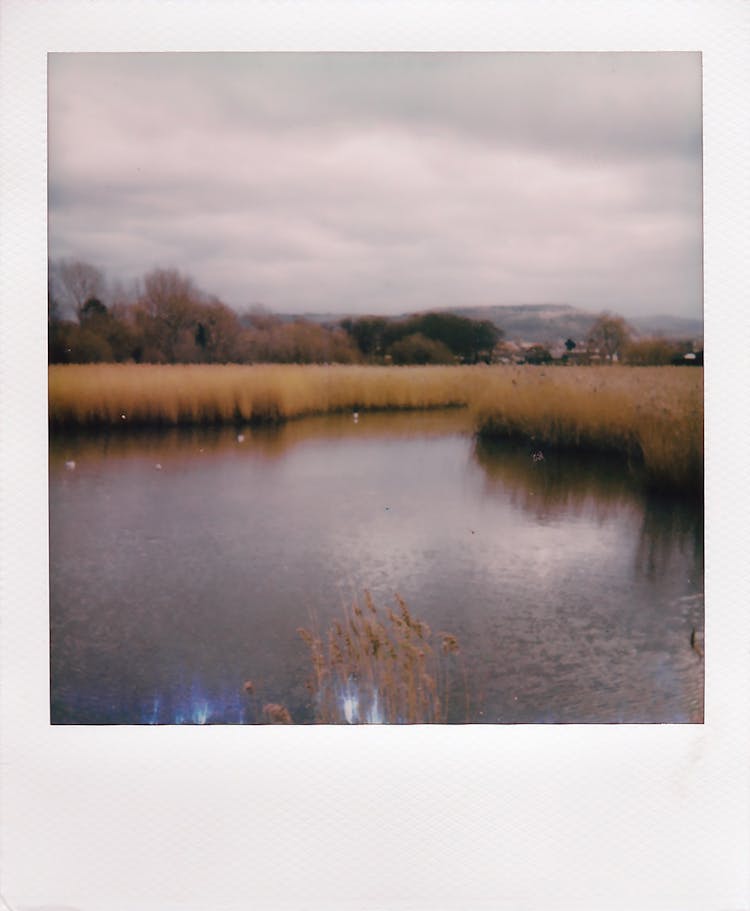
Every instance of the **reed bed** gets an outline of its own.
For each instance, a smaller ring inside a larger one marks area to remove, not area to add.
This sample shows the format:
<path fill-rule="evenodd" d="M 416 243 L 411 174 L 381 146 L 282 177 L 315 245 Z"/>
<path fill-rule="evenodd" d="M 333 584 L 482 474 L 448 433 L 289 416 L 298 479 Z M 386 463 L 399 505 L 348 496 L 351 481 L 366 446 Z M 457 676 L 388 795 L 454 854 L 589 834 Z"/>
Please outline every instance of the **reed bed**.
<path fill-rule="evenodd" d="M 603 367 L 559 370 L 508 370 L 494 373 L 473 405 L 477 431 L 481 438 L 513 438 L 526 440 L 542 454 L 545 447 L 619 453 L 628 456 L 634 469 L 652 486 L 700 490 L 702 482 L 703 456 L 703 373 L 700 369 Z"/>
<path fill-rule="evenodd" d="M 140 425 L 172 425 L 276 422 L 307 415 L 354 410 L 397 409 L 421 409 L 466 405 L 480 384 L 481 368 L 430 367 L 426 368 L 275 365 L 242 366 L 236 365 L 106 365 L 57 365 L 49 367 L 49 415 L 52 426 L 112 426 L 126 423 Z"/>
<path fill-rule="evenodd" d="M 470 708 L 465 668 L 456 637 L 445 631 L 434 636 L 428 625 L 411 614 L 404 600 L 396 596 L 396 609 L 377 609 L 369 593 L 365 593 L 363 607 L 357 602 L 322 634 L 302 628 L 297 631 L 309 647 L 314 674 L 308 685 L 313 693 L 317 722 L 330 724 L 349 723 L 445 723 L 451 720 L 468 721 Z M 457 701 L 465 715 L 462 719 L 451 719 L 451 708 Z"/>
<path fill-rule="evenodd" d="M 275 423 L 308 415 L 350 411 L 412 409 L 469 406 L 480 438 L 519 438 L 542 450 L 546 447 L 612 452 L 626 455 L 649 484 L 660 487 L 700 489 L 703 461 L 703 369 L 696 368 L 569 367 L 406 367 L 263 365 L 106 365 L 57 365 L 49 367 L 49 414 L 51 427 L 162 426 Z"/>

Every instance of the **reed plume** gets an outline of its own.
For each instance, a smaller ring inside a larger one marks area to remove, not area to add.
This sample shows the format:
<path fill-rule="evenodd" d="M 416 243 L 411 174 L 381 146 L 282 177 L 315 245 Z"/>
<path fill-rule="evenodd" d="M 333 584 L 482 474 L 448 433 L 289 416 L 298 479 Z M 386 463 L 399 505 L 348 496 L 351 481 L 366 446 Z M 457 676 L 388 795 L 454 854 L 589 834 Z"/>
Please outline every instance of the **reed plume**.
<path fill-rule="evenodd" d="M 468 694 L 465 671 L 457 638 L 449 633 L 437 634 L 443 648 L 435 647 L 433 634 L 428 624 L 414 616 L 403 599 L 396 595 L 395 607 L 382 610 L 376 607 L 370 594 L 365 592 L 363 606 L 356 602 L 322 634 L 303 628 L 297 630 L 310 650 L 313 674 L 308 686 L 313 694 L 317 722 L 326 724 L 349 723 L 445 723 L 452 720 L 456 702 L 468 713 Z M 457 694 L 452 683 L 448 662 L 461 663 L 461 678 L 466 692 Z"/>

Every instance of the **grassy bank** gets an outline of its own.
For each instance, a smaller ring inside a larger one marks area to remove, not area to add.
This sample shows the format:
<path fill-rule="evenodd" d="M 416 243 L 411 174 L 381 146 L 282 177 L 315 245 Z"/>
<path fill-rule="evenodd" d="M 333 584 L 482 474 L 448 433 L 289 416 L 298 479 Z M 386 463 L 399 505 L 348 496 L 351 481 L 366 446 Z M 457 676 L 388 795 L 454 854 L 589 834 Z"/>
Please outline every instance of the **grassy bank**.
<path fill-rule="evenodd" d="M 132 425 L 174 425 L 277 422 L 307 415 L 353 410 L 398 409 L 420 409 L 469 404 L 479 386 L 481 369 L 445 367 L 420 368 L 274 365 L 242 366 L 187 365 L 171 366 L 143 365 L 88 365 L 80 366 L 52 366 L 49 370 L 49 412 L 51 426 L 113 426 L 127 422 Z"/>
<path fill-rule="evenodd" d="M 657 487 L 700 488 L 703 464 L 703 371 L 699 369 L 604 367 L 558 370 L 512 370 L 494 372 L 491 380 L 473 403 L 478 434 L 485 439 L 515 438 L 528 440 L 541 452 L 546 447 L 620 453 L 628 456 L 636 470 L 642 472 L 647 482 Z"/>
<path fill-rule="evenodd" d="M 682 368 L 386 367 L 264 365 L 254 366 L 223 366 L 89 365 L 49 367 L 49 414 L 51 427 L 162 426 L 277 422 L 308 415 L 357 410 L 422 409 L 461 405 L 471 407 L 477 433 L 484 438 L 518 438 L 541 451 L 548 447 L 624 453 L 654 486 L 699 489 L 703 462 L 703 370 Z"/>

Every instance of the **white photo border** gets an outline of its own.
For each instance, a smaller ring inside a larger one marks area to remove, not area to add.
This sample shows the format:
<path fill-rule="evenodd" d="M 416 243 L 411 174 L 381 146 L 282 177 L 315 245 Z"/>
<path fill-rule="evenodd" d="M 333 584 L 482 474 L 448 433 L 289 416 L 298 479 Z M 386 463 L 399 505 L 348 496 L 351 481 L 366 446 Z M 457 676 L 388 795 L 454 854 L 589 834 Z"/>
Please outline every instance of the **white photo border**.
<path fill-rule="evenodd" d="M 151 911 L 221 909 L 573 909 L 747 909 L 750 856 L 750 604 L 743 506 L 747 504 L 746 362 L 748 265 L 748 127 L 750 6 L 738 0 L 634 0 L 630 2 L 339 0 L 211 0 L 156 3 L 144 0 L 3 0 L 0 39 L 2 190 L 0 271 L 2 409 L 0 495 L 2 625 L 0 802 L 0 890 L 13 911 Z M 46 57 L 49 52 L 113 51 L 399 50 L 701 51 L 704 71 L 704 199 L 707 474 L 706 597 L 706 720 L 704 725 L 622 725 L 316 728 L 312 727 L 85 727 L 49 725 L 48 666 L 46 315 Z"/>

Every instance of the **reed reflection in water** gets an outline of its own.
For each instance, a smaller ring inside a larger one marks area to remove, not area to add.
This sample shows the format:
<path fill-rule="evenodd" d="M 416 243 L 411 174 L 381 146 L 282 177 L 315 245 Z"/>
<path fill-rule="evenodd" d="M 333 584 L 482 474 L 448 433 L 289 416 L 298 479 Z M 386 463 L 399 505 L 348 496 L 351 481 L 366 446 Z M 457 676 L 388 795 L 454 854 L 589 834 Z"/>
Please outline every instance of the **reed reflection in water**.
<path fill-rule="evenodd" d="M 517 506 L 531 513 L 541 522 L 562 514 L 579 515 L 589 512 L 603 522 L 617 513 L 642 516 L 635 562 L 636 570 L 656 579 L 667 572 L 668 564 L 678 555 L 692 557 L 696 570 L 695 582 L 702 590 L 703 572 L 704 515 L 701 502 L 681 496 L 663 496 L 634 485 L 626 459 L 614 455 L 604 456 L 595 454 L 547 451 L 542 453 L 532 445 L 478 440 L 474 448 L 475 457 L 486 473 L 488 490 L 507 492 Z M 537 452 L 544 457 L 535 459 Z"/>

